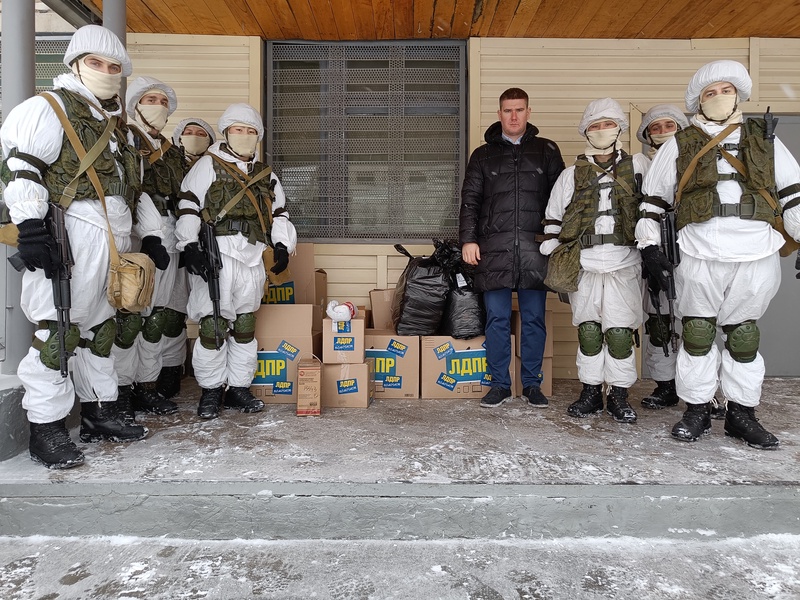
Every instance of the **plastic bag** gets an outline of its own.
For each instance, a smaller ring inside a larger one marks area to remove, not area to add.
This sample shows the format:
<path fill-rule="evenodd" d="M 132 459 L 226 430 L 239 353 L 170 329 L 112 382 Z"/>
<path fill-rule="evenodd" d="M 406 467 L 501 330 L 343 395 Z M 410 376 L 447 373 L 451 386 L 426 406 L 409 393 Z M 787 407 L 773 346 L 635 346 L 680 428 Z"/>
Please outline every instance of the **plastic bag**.
<path fill-rule="evenodd" d="M 441 266 L 449 283 L 450 289 L 447 296 L 447 303 L 440 327 L 440 333 L 457 339 L 470 339 L 484 334 L 486 316 L 481 294 L 474 292 L 473 285 L 474 266 L 463 263 L 461 250 L 456 242 L 434 240 L 435 250 L 433 257 Z"/>
<path fill-rule="evenodd" d="M 395 249 L 410 259 L 397 284 L 392 304 L 392 314 L 394 326 L 398 335 L 436 335 L 446 306 L 450 286 L 441 266 L 431 257 L 413 257 L 402 245 L 396 244 Z"/>

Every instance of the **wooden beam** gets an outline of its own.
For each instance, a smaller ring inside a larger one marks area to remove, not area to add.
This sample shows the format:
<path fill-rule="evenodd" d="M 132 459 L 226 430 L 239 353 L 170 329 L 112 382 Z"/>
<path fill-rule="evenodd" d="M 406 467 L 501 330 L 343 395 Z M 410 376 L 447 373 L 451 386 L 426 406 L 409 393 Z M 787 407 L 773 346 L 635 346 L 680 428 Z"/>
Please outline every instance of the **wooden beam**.
<path fill-rule="evenodd" d="M 505 36 L 507 30 L 515 16 L 521 3 L 520 0 L 500 0 L 497 5 L 495 11 L 492 21 L 487 31 L 487 35 L 491 37 L 501 37 Z"/>
<path fill-rule="evenodd" d="M 340 40 L 333 11 L 330 0 L 309 0 L 310 7 L 314 17 L 321 40 L 332 41 Z"/>
<path fill-rule="evenodd" d="M 393 0 L 394 27 L 396 39 L 412 39 L 414 36 L 413 32 L 414 30 L 414 0 Z"/>
<path fill-rule="evenodd" d="M 300 29 L 300 33 L 299 38 L 309 40 L 320 40 L 321 36 L 315 18 L 315 16 L 309 4 L 308 0 L 289 0 L 289 4 L 297 24 Z"/>
<path fill-rule="evenodd" d="M 249 0 L 248 4 L 249 8 L 255 19 L 261 31 L 261 37 L 266 40 L 276 40 L 285 39 L 280 27 L 267 2 L 262 2 L 259 0 Z"/>
<path fill-rule="evenodd" d="M 434 11 L 434 0 L 414 0 L 413 5 L 413 37 L 418 38 L 430 38 L 432 34 L 432 23 Z"/>
<path fill-rule="evenodd" d="M 580 32 L 589 24 L 597 9 L 597 5 L 588 3 L 584 0 L 565 0 L 562 4 L 554 18 L 550 23 L 544 33 L 544 37 L 570 37 L 569 31 Z M 578 33 L 577 37 L 581 37 Z"/>
<path fill-rule="evenodd" d="M 478 35 L 481 37 L 488 37 L 490 27 L 495 15 L 499 0 L 483 0 L 483 9 L 481 18 L 477 21 L 473 23 L 472 32 L 473 35 Z"/>
<path fill-rule="evenodd" d="M 395 37 L 394 12 L 391 0 L 372 0 L 372 4 L 375 23 L 376 38 L 382 40 L 393 40 Z"/>
<path fill-rule="evenodd" d="M 543 0 L 521 0 L 511 22 L 503 35 L 506 37 L 523 37 L 530 26 Z"/>
<path fill-rule="evenodd" d="M 476 0 L 456 0 L 453 16 L 451 23 L 451 39 L 465 39 L 469 37 L 470 32 L 472 25 L 472 21 L 475 9 Z"/>
<path fill-rule="evenodd" d="M 287 0 L 271 0 L 270 5 L 271 11 L 277 22 L 283 34 L 283 39 L 300 39 L 301 35 L 301 30 L 293 12 L 291 6 Z M 257 2 L 261 0 L 253 0 Z"/>
<path fill-rule="evenodd" d="M 352 6 L 349 0 L 330 0 L 331 6 L 335 19 L 337 30 L 341 40 L 354 40 L 358 39 Z"/>
<path fill-rule="evenodd" d="M 184 17 L 180 17 L 181 14 L 186 15 L 186 12 L 181 12 L 180 0 L 176 1 L 170 0 L 141 0 L 150 10 L 155 15 L 159 18 L 166 28 L 164 31 L 169 32 L 185 34 L 191 31 L 184 21 Z"/>
<path fill-rule="evenodd" d="M 528 28 L 524 37 L 533 38 L 537 38 L 544 37 L 544 33 L 557 14 L 561 3 L 560 0 L 542 0 Z"/>
<path fill-rule="evenodd" d="M 127 3 L 126 15 L 133 14 L 142 24 L 144 29 L 140 32 L 149 33 L 164 33 L 168 32 L 161 21 L 152 11 L 148 6 L 141 2 Z"/>
<path fill-rule="evenodd" d="M 353 7 L 353 15 L 357 34 L 359 40 L 372 40 L 376 39 L 376 32 L 372 1 L 370 0 L 351 0 Z"/>
<path fill-rule="evenodd" d="M 434 10 L 431 36 L 434 38 L 444 38 L 449 39 L 452 33 L 451 29 L 455 8 L 455 0 L 436 0 Z"/>

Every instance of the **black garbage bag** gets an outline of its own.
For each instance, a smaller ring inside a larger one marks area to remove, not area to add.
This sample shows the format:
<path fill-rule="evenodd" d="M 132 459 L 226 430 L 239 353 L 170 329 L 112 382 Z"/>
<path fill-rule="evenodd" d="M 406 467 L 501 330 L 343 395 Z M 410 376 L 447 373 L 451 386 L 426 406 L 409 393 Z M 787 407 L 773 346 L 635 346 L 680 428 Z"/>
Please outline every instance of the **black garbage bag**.
<path fill-rule="evenodd" d="M 447 303 L 441 323 L 440 333 L 457 339 L 470 339 L 484 334 L 486 316 L 482 298 L 482 294 L 474 292 L 473 286 L 474 266 L 463 263 L 461 250 L 457 242 L 434 240 L 435 250 L 433 257 L 441 266 L 449 283 L 450 287 L 447 298 Z"/>
<path fill-rule="evenodd" d="M 445 307 L 450 286 L 441 266 L 431 257 L 413 257 L 402 245 L 396 244 L 395 249 L 410 259 L 396 286 L 392 306 L 393 321 L 397 335 L 435 335 L 438 331 Z"/>

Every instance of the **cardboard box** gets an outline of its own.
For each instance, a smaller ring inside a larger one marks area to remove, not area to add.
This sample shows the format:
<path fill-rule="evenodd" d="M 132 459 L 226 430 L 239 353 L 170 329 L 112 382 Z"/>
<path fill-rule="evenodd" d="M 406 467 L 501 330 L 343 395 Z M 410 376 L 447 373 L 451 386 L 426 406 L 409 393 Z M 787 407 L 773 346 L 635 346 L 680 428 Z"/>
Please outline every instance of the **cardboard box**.
<path fill-rule="evenodd" d="M 256 313 L 256 337 L 258 348 L 256 371 L 250 388 L 253 395 L 266 403 L 282 403 L 291 404 L 297 402 L 297 371 L 300 360 L 321 354 L 322 335 L 313 331 L 314 307 L 308 304 L 301 305 L 263 305 Z"/>
<path fill-rule="evenodd" d="M 324 364 L 363 363 L 365 358 L 364 336 L 365 332 L 365 323 L 363 316 L 359 315 L 349 321 L 333 321 L 329 318 L 323 319 L 322 329 L 323 335 L 323 344 L 322 355 Z"/>
<path fill-rule="evenodd" d="M 314 243 L 299 243 L 296 248 L 296 254 L 290 257 L 289 268 L 293 279 L 279 285 L 270 285 L 266 294 L 262 300 L 262 304 L 311 304 L 322 307 L 326 305 L 327 289 L 327 273 L 323 270 L 316 270 L 314 266 Z"/>
<path fill-rule="evenodd" d="M 543 357 L 554 357 L 554 334 L 553 313 L 551 309 L 546 309 L 545 313 L 546 339 Z M 521 320 L 519 310 L 512 310 L 512 333 L 515 337 L 515 352 L 516 356 L 521 356 Z"/>
<path fill-rule="evenodd" d="M 322 406 L 326 408 L 366 408 L 374 401 L 374 360 L 368 358 L 365 362 L 358 364 L 323 364 L 322 371 Z"/>
<path fill-rule="evenodd" d="M 387 330 L 393 332 L 395 331 L 392 316 L 392 305 L 395 289 L 390 289 L 382 290 L 376 289 L 369 292 L 372 310 L 373 326 L 375 330 Z"/>
<path fill-rule="evenodd" d="M 365 335 L 365 353 L 367 358 L 375 359 L 374 379 L 375 383 L 375 397 L 380 398 L 419 398 L 420 353 L 418 336 L 398 336 L 391 331 L 372 329 L 367 329 Z"/>
<path fill-rule="evenodd" d="M 319 416 L 321 413 L 321 405 L 322 363 L 315 357 L 310 358 L 304 358 L 299 361 L 297 372 L 297 405 L 296 412 L 297 416 Z"/>
<path fill-rule="evenodd" d="M 546 357 L 543 359 L 542 370 L 543 378 L 541 386 L 542 393 L 550 399 L 552 395 L 553 385 L 553 357 Z M 520 397 L 523 390 L 521 371 L 522 362 L 519 357 L 515 357 L 515 384 L 513 392 L 516 397 Z"/>
<path fill-rule="evenodd" d="M 481 336 L 468 340 L 459 340 L 444 336 L 422 336 L 421 341 L 421 393 L 423 398 L 480 398 L 487 393 L 491 385 L 491 377 L 488 373 L 486 364 L 485 337 Z M 513 350 L 514 338 L 509 341 L 512 359 L 509 369 L 513 391 L 516 374 Z"/>

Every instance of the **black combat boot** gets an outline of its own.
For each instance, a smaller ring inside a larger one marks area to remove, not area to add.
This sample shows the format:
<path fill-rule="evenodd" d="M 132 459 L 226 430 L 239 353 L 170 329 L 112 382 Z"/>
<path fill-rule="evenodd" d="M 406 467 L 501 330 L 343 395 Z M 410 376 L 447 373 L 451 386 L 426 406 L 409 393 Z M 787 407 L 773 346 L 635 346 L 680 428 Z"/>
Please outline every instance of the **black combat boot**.
<path fill-rule="evenodd" d="M 170 399 L 176 396 L 180 392 L 182 373 L 183 375 L 183 366 L 179 366 L 170 367 L 162 367 L 157 383 L 157 391 L 164 399 Z"/>
<path fill-rule="evenodd" d="M 592 385 L 584 383 L 579 399 L 573 403 L 568 407 L 567 411 L 570 416 L 583 418 L 602 411 L 603 409 L 603 394 L 601 385 Z"/>
<path fill-rule="evenodd" d="M 145 412 L 160 415 L 167 415 L 175 413 L 179 410 L 176 403 L 161 396 L 156 390 L 157 382 L 147 382 L 145 383 L 134 383 L 134 400 L 133 405 L 136 411 Z"/>
<path fill-rule="evenodd" d="M 202 388 L 202 394 L 199 403 L 197 413 L 200 418 L 207 419 L 213 419 L 218 417 L 222 403 L 224 388 L 225 387 L 221 386 L 216 388 Z"/>
<path fill-rule="evenodd" d="M 668 407 L 677 406 L 679 399 L 676 390 L 675 379 L 665 381 L 656 381 L 657 386 L 653 392 L 648 396 L 642 399 L 641 404 L 643 407 L 651 409 L 662 409 Z"/>
<path fill-rule="evenodd" d="M 687 407 L 681 420 L 673 426 L 671 433 L 673 437 L 682 441 L 693 442 L 697 440 L 700 436 L 710 431 L 711 427 L 710 411 L 711 407 L 710 403 L 698 404 L 691 404 L 687 403 Z"/>
<path fill-rule="evenodd" d="M 249 413 L 260 412 L 265 406 L 263 402 L 253 396 L 248 387 L 229 387 L 225 393 L 223 405 L 226 408 L 237 409 L 244 413 Z"/>
<path fill-rule="evenodd" d="M 106 440 L 119 443 L 137 441 L 145 438 L 149 432 L 145 426 L 127 424 L 122 415 L 118 414 L 115 402 L 81 402 L 81 419 L 80 440 L 85 443 L 91 443 Z"/>
<path fill-rule="evenodd" d="M 71 440 L 65 424 L 66 418 L 54 422 L 42 424 L 36 423 L 30 423 L 30 435 L 29 448 L 31 459 L 50 469 L 67 469 L 81 465 L 84 461 L 84 455 Z"/>
<path fill-rule="evenodd" d="M 127 386 L 118 386 L 118 396 L 116 404 L 117 413 L 126 425 L 133 425 L 135 422 L 135 413 L 133 405 L 133 387 L 129 385 Z"/>
<path fill-rule="evenodd" d="M 727 411 L 724 428 L 725 435 L 742 440 L 753 448 L 773 450 L 777 449 L 779 445 L 779 440 L 761 425 L 755 415 L 755 408 L 728 401 Z"/>
<path fill-rule="evenodd" d="M 607 395 L 606 402 L 606 411 L 613 417 L 615 421 L 625 423 L 635 423 L 637 419 L 637 414 L 627 401 L 628 389 L 616 386 L 612 386 Z"/>

